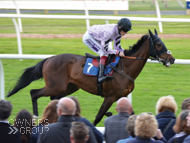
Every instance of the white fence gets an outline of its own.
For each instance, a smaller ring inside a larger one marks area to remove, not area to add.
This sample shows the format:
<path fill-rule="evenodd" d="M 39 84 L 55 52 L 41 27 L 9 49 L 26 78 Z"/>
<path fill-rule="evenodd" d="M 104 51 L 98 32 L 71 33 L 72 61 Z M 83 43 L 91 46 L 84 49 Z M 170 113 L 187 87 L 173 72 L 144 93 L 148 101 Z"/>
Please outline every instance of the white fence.
<path fill-rule="evenodd" d="M 89 16 L 71 15 L 38 15 L 20 14 L 0 14 L 0 18 L 12 18 L 13 22 L 15 26 L 17 37 L 18 49 L 18 53 L 21 54 L 22 54 L 22 50 L 21 39 L 19 27 L 15 19 L 16 18 L 30 18 L 47 19 L 92 19 L 109 20 L 119 20 L 123 17 L 117 16 Z M 128 18 L 132 21 L 146 21 L 163 22 L 186 22 L 190 23 L 190 19 L 178 18 L 154 18 L 136 17 L 126 17 Z"/>
<path fill-rule="evenodd" d="M 129 8 L 128 0 L 122 1 L 85 1 L 87 0 L 81 1 L 21 1 L 17 0 L 19 1 L 0 1 L 0 9 L 15 9 L 17 13 L 18 14 L 0 14 L 0 18 L 12 18 L 15 28 L 17 37 L 18 51 L 19 54 L 22 54 L 22 48 L 20 32 L 22 32 L 22 27 L 21 18 L 29 18 L 50 19 L 85 19 L 87 28 L 91 25 L 90 24 L 89 20 L 92 19 L 106 20 L 106 23 L 108 23 L 108 20 L 119 20 L 123 17 L 117 16 L 89 16 L 88 11 L 91 10 L 128 10 Z M 25 14 L 20 14 L 20 9 L 39 9 L 48 10 L 46 9 L 55 10 L 83 10 L 85 11 L 85 15 L 47 15 Z M 149 21 L 158 22 L 160 32 L 163 32 L 162 23 L 163 22 L 190 22 L 190 19 L 178 18 L 161 18 L 160 10 L 159 7 L 158 2 L 159 1 L 155 0 L 156 11 L 157 13 L 157 18 L 139 17 L 126 17 L 128 18 L 132 21 Z M 15 18 L 18 18 L 18 24 L 15 19 Z"/>
<path fill-rule="evenodd" d="M 5 89 L 4 74 L 3 63 L 2 65 L 1 59 L 44 59 L 52 56 L 54 55 L 36 55 L 22 54 L 18 55 L 20 54 L 0 54 L 0 79 L 1 77 L 0 82 L 0 91 L 1 89 L 0 95 L 1 99 L 4 99 L 5 93 Z M 175 62 L 175 64 L 188 64 L 188 65 L 190 64 L 190 60 L 178 59 L 176 59 Z M 160 63 L 157 61 L 153 61 L 149 60 L 146 62 L 151 63 Z M 129 99 L 132 103 L 132 98 L 130 93 L 129 98 Z"/>

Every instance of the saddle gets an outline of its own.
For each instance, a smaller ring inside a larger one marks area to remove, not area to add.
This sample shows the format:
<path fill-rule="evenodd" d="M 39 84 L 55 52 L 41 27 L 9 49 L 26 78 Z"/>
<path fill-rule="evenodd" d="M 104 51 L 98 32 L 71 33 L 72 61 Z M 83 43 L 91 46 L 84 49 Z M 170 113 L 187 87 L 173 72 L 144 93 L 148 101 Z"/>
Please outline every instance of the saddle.
<path fill-rule="evenodd" d="M 95 56 L 88 53 L 85 53 L 86 57 L 86 59 L 83 71 L 84 74 L 90 76 L 97 76 L 99 71 L 98 65 L 99 65 L 100 58 L 99 56 Z M 120 59 L 121 58 L 116 56 L 116 55 L 113 54 L 108 56 L 108 59 L 106 63 L 106 67 L 104 72 L 105 76 L 106 74 L 108 75 L 112 75 L 113 73 L 113 69 L 110 67 L 113 66 L 115 67 L 118 63 Z M 102 97 L 103 97 L 102 88 L 102 83 L 97 82 L 99 83 L 97 83 L 98 89 L 98 94 Z"/>

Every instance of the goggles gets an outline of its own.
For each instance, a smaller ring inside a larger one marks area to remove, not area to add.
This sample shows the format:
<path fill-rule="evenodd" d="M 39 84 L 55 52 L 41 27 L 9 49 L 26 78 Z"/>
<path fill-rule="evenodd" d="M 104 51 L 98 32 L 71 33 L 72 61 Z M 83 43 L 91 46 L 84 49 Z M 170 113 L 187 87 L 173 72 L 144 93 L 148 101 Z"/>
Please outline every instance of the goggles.
<path fill-rule="evenodd" d="M 125 28 L 121 29 L 125 32 L 128 32 L 129 30 Z"/>

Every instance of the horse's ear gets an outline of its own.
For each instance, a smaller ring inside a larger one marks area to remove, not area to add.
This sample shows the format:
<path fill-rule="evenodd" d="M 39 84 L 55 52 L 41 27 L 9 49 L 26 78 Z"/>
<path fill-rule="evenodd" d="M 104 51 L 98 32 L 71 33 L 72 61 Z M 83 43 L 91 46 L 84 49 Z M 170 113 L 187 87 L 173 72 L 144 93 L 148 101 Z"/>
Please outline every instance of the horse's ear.
<path fill-rule="evenodd" d="M 149 28 L 149 33 L 152 38 L 153 38 L 153 34 L 150 30 Z"/>
<path fill-rule="evenodd" d="M 155 33 L 155 35 L 157 35 L 158 37 L 157 31 L 158 30 L 154 29 Z"/>

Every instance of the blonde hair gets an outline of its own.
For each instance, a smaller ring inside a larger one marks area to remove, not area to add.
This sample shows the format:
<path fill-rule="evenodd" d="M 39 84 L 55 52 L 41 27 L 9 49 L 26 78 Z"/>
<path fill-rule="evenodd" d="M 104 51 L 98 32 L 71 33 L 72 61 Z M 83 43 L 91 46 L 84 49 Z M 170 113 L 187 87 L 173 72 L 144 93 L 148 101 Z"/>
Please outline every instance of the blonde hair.
<path fill-rule="evenodd" d="M 168 110 L 174 113 L 175 114 L 177 110 L 178 106 L 177 108 L 177 104 L 173 96 L 171 95 L 167 95 L 169 96 L 164 96 L 158 99 L 160 100 L 157 101 L 156 108 L 156 114 L 158 114 L 167 110 Z"/>
<path fill-rule="evenodd" d="M 155 116 L 149 113 L 142 113 L 138 115 L 135 121 L 135 135 L 140 137 L 143 138 L 151 138 L 155 136 L 157 132 L 158 126 L 157 120 L 156 120 Z"/>

